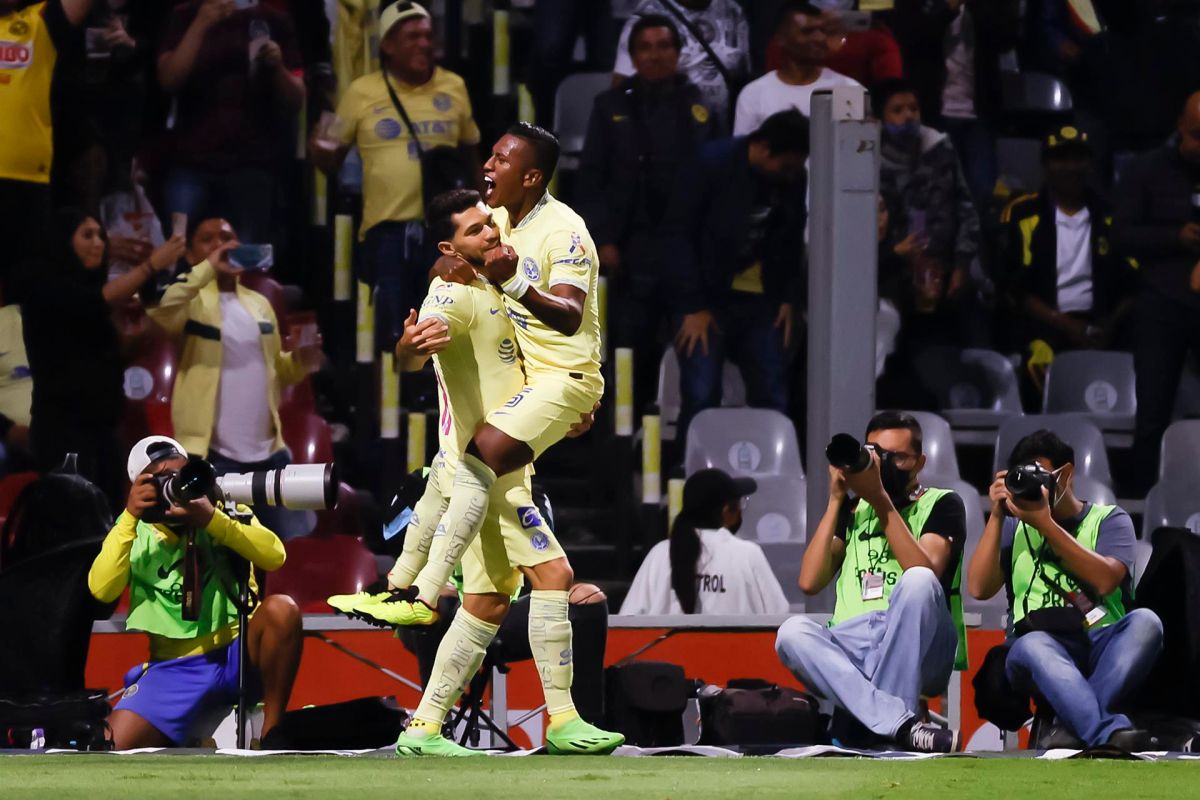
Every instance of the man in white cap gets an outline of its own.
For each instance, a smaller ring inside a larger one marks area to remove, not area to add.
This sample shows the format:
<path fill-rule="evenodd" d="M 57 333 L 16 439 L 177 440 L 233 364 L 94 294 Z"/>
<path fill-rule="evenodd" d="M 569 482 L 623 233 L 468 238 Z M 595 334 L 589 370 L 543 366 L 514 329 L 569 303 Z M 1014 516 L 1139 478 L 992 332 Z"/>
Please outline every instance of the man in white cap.
<path fill-rule="evenodd" d="M 433 197 L 423 197 L 422 152 L 456 148 L 463 173 L 479 184 L 480 167 L 477 149 L 480 139 L 464 80 L 459 76 L 434 64 L 434 34 L 430 15 L 422 5 L 404 0 L 384 7 L 380 14 L 380 69 L 353 81 L 342 95 L 337 110 L 338 121 L 329 131 L 315 130 L 310 149 L 313 162 L 331 176 L 337 173 L 351 146 L 356 146 L 363 163 L 363 212 L 359 236 L 361 244 L 360 278 L 375 289 L 377 343 L 381 352 L 391 352 L 402 333 L 408 309 L 419 307 L 425 295 L 427 270 L 437 256 L 434 242 L 427 241 L 423 206 Z"/>
<path fill-rule="evenodd" d="M 108 719 L 116 749 L 187 745 L 190 727 L 203 712 L 236 702 L 240 671 L 237 603 L 239 580 L 249 580 L 252 595 L 258 593 L 254 575 L 240 559 L 267 573 L 283 565 L 286 553 L 280 539 L 251 516 L 248 523 L 233 519 L 204 496 L 178 507 L 163 503 L 157 481 L 163 473 L 178 472 L 188 463 L 184 448 L 172 438 L 151 435 L 135 444 L 128 458 L 128 472 L 132 485 L 125 508 L 109 532 L 88 576 L 89 591 L 101 602 L 114 602 L 128 586 L 131 600 L 125 627 L 150 634 L 150 660 L 132 668 L 125 676 L 125 692 Z M 288 596 L 274 595 L 260 601 L 248 623 L 248 652 L 255 674 L 246 684 L 264 700 L 263 743 L 270 750 L 269 734 L 285 712 L 302 651 L 302 622 L 298 607 Z"/>

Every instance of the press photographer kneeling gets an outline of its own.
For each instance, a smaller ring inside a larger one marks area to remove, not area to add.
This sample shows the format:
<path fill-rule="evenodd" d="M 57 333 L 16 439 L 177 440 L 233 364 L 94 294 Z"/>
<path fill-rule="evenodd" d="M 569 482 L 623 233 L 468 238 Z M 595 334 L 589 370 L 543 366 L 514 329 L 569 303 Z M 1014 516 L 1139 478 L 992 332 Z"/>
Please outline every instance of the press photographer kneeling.
<path fill-rule="evenodd" d="M 1013 692 L 1043 698 L 1080 743 L 1092 746 L 1106 744 L 1129 750 L 1155 749 L 1153 738 L 1116 709 L 1147 676 L 1162 649 L 1163 628 L 1160 620 L 1150 609 L 1132 609 L 1132 570 L 1135 537 L 1131 519 L 1122 508 L 1080 500 L 1073 494 L 1074 450 L 1051 431 L 1040 430 L 1018 441 L 1008 461 L 1009 469 L 998 473 L 989 491 L 992 507 L 984 534 L 968 568 L 968 589 L 975 598 L 986 599 L 1006 587 L 1010 603 L 1011 637 L 1003 672 Z"/>
<path fill-rule="evenodd" d="M 139 441 L 130 452 L 127 468 L 132 485 L 124 512 L 117 518 L 89 572 L 89 591 L 101 602 L 114 602 L 128 585 L 131 590 L 126 628 L 150 634 L 150 662 L 134 666 L 125 676 L 125 693 L 108 718 L 116 749 L 186 745 L 190 727 L 202 713 L 237 703 L 240 670 L 238 604 L 241 582 L 248 580 L 251 598 L 258 594 L 252 567 L 269 572 L 281 567 L 285 559 L 284 545 L 273 532 L 261 526 L 245 506 L 237 506 L 232 516 L 213 504 L 217 497 L 204 461 L 193 478 L 184 448 L 168 437 L 154 436 Z M 285 712 L 302 651 L 302 621 L 298 607 L 288 596 L 275 595 L 263 599 L 252 612 L 246 632 L 249 658 L 254 670 L 245 682 L 250 694 L 260 694 L 264 702 L 263 740 Z M 168 484 L 167 477 L 183 478 Z M 194 486 L 180 486 L 190 479 Z"/>

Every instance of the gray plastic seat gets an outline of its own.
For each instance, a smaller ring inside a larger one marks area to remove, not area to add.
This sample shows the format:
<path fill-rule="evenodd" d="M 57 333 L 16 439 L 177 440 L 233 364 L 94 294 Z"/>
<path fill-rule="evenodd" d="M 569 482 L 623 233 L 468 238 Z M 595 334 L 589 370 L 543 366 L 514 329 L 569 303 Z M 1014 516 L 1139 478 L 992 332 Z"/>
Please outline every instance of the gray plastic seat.
<path fill-rule="evenodd" d="M 1186 479 L 1194 485 L 1200 483 L 1200 420 L 1183 420 L 1171 424 L 1164 433 L 1161 445 L 1159 477 L 1165 479 Z"/>
<path fill-rule="evenodd" d="M 1018 441 L 1027 435 L 1041 429 L 1051 430 L 1074 449 L 1076 475 L 1091 478 L 1107 487 L 1112 485 L 1111 470 L 1102 432 L 1089 418 L 1080 414 L 1045 414 L 1010 418 L 1002 424 L 996 435 L 993 470 L 997 471 L 1006 468 L 1009 456 Z"/>
<path fill-rule="evenodd" d="M 779 542 L 777 543 L 764 543 L 760 545 L 791 607 L 792 612 L 801 613 L 805 611 L 808 598 L 799 587 L 798 581 L 800 568 L 805 546 L 802 542 Z"/>
<path fill-rule="evenodd" d="M 805 479 L 791 475 L 774 475 L 757 478 L 758 490 L 749 500 L 743 514 L 743 524 L 739 534 L 758 543 L 801 542 L 806 541 L 806 484 Z"/>
<path fill-rule="evenodd" d="M 987 600 L 980 601 L 972 597 L 967 589 L 967 571 L 972 557 L 982 537 L 985 525 L 985 513 L 981 503 L 979 492 L 970 484 L 960 479 L 953 479 L 932 477 L 923 481 L 929 487 L 952 489 L 961 498 L 965 506 L 967 538 L 963 550 L 961 592 L 964 612 L 981 614 L 982 627 L 990 629 L 998 629 L 1003 627 L 1004 616 L 1007 612 L 1007 598 L 1005 592 L 1001 590 Z"/>
<path fill-rule="evenodd" d="M 562 153 L 567 156 L 576 156 L 582 152 L 590 117 L 596 96 L 612 86 L 612 75 L 608 72 L 578 73 L 567 76 L 561 81 L 556 91 L 554 125 L 560 144 Z"/>
<path fill-rule="evenodd" d="M 1184 368 L 1176 398 L 1173 415 L 1177 419 L 1192 419 L 1200 417 L 1200 371 L 1195 362 L 1189 359 Z"/>
<path fill-rule="evenodd" d="M 1028 114 L 1069 114 L 1073 108 L 1073 99 L 1067 86 L 1054 75 L 1038 72 L 1003 72 L 1001 83 L 1001 95 L 1005 111 Z"/>
<path fill-rule="evenodd" d="M 960 479 L 960 470 L 950 425 L 944 418 L 932 412 L 916 411 L 906 412 L 914 417 L 922 428 L 922 449 L 926 459 L 924 473 Z"/>
<path fill-rule="evenodd" d="M 1149 541 L 1154 531 L 1161 527 L 1173 527 L 1186 528 L 1200 535 L 1200 495 L 1194 482 L 1174 479 L 1165 479 L 1156 484 L 1147 495 L 1143 515 L 1142 540 Z"/>
<path fill-rule="evenodd" d="M 1073 479 L 1074 487 L 1074 494 L 1080 499 L 1103 505 L 1116 505 L 1116 497 L 1114 491 L 1107 485 L 1095 479 L 1085 475 L 1078 475 Z"/>
<path fill-rule="evenodd" d="M 1004 421 L 1022 413 L 1017 377 L 1012 362 L 1002 354 L 991 350 L 932 347 L 922 352 L 915 360 L 917 375 L 922 384 L 937 397 L 941 416 L 945 418 L 956 431 L 956 441 L 976 441 L 973 437 L 958 434 L 958 429 L 993 432 Z M 990 436 L 976 442 L 985 443 Z"/>
<path fill-rule="evenodd" d="M 667 346 L 660 361 L 656 404 L 659 408 L 662 430 L 662 438 L 673 442 L 677 435 L 677 427 L 681 406 L 680 378 L 678 358 L 673 347 Z M 722 385 L 722 407 L 738 408 L 746 406 L 746 395 L 745 386 L 739 369 L 732 363 L 727 361 L 723 366 Z"/>
<path fill-rule="evenodd" d="M 1144 574 L 1153 550 L 1152 544 L 1147 539 L 1143 539 L 1134 542 L 1134 561 L 1132 578 L 1135 591 L 1141 579 Z"/>
<path fill-rule="evenodd" d="M 742 408 L 738 409 L 707 409 L 694 417 L 687 431 L 684 464 L 687 475 L 708 467 L 716 467 L 730 473 L 757 477 L 761 475 L 788 475 L 804 478 L 795 429 L 790 419 L 775 410 Z"/>
<path fill-rule="evenodd" d="M 1136 396 L 1133 354 L 1113 351 L 1073 351 L 1056 355 L 1047 374 L 1044 398 L 1044 413 L 1062 413 L 1077 412 L 1086 414 L 1104 430 L 1132 431 L 1136 412 Z"/>

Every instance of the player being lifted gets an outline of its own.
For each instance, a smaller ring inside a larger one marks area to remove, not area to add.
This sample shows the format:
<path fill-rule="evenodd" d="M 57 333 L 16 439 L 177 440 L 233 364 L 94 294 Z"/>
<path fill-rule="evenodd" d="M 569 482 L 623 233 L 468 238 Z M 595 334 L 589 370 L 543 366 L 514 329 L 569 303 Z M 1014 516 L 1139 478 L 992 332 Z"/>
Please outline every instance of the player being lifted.
<path fill-rule="evenodd" d="M 533 585 L 528 636 L 551 716 L 546 740 L 552 753 L 606 754 L 622 743 L 625 737 L 598 729 L 579 718 L 571 699 L 572 670 L 570 622 L 556 614 L 559 599 L 564 607 L 573 572 L 553 533 L 540 518 L 531 496 L 528 467 L 509 472 L 494 482 L 482 533 L 461 552 L 451 556 L 448 536 L 434 536 L 450 495 L 442 488 L 462 466 L 454 464 L 487 414 L 523 389 L 525 377 L 517 361 L 513 325 L 508 319 L 500 293 L 477 272 L 486 259 L 505 258 L 491 213 L 475 191 L 458 190 L 436 197 L 430 208 L 430 227 L 443 252 L 455 258 L 442 260 L 415 326 L 411 316 L 397 351 L 404 369 L 420 369 L 433 349 L 440 392 L 439 436 L 441 448 L 405 536 L 404 552 L 389 576 L 390 585 L 407 586 L 429 553 L 429 563 L 462 562 L 463 603 L 438 649 L 430 681 L 407 731 L 399 739 L 395 749 L 400 756 L 458 756 L 475 754 L 441 735 L 444 718 L 481 662 L 525 574 Z M 355 608 L 362 615 L 383 620 L 392 601 Z M 441 323 L 433 332 L 429 319 Z"/>
<path fill-rule="evenodd" d="M 456 472 L 449 502 L 436 533 L 448 537 L 445 558 L 429 558 L 413 582 L 418 599 L 388 604 L 387 622 L 396 625 L 427 625 L 436 620 L 436 599 L 457 561 L 479 532 L 488 509 L 489 495 L 497 477 L 523 470 L 593 408 L 602 395 L 604 384 L 600 372 L 600 329 L 596 293 L 598 263 L 593 244 L 582 219 L 545 189 L 560 156 L 557 138 L 542 129 L 521 122 L 497 142 L 484 168 L 488 202 L 503 245 L 487 252 L 480 271 L 504 291 L 504 303 L 513 322 L 524 363 L 527 384 L 496 408 L 488 409 L 485 420 L 467 444 Z M 567 652 L 566 637 L 570 573 L 550 589 L 533 591 L 530 615 L 546 620 L 550 647 Z"/>

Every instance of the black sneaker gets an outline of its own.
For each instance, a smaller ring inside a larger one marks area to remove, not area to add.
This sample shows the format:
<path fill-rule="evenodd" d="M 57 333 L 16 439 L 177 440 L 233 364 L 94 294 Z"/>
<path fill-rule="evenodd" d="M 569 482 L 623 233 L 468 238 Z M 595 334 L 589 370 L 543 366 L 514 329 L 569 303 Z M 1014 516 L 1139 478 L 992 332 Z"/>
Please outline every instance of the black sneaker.
<path fill-rule="evenodd" d="M 1131 728 L 1119 730 L 1113 733 L 1106 742 L 1108 746 L 1113 747 L 1128 753 L 1132 753 L 1152 751 L 1158 751 L 1166 749 L 1155 736 L 1148 731 L 1141 729 Z"/>
<path fill-rule="evenodd" d="M 935 753 L 949 753 L 958 752 L 961 748 L 960 731 L 953 729 L 942 728 L 929 723 L 913 722 L 906 729 L 902 730 L 897 738 L 898 743 L 906 750 L 914 752 Z"/>

